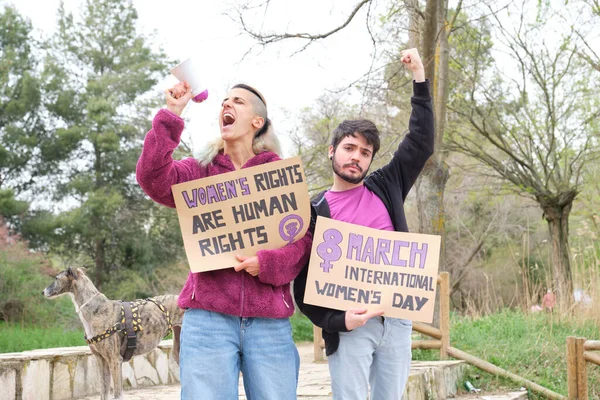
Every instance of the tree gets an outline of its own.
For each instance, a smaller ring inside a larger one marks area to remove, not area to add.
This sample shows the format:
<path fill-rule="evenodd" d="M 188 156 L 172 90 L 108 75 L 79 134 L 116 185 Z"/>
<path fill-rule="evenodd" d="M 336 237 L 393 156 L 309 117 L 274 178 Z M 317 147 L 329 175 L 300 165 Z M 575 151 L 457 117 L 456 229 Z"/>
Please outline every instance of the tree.
<path fill-rule="evenodd" d="M 0 216 L 10 217 L 22 214 L 28 209 L 28 203 L 14 198 L 33 183 L 33 179 L 40 171 L 40 156 L 36 149 L 45 138 L 45 131 L 40 118 L 40 107 L 41 103 L 40 84 L 36 71 L 36 59 L 33 53 L 33 40 L 31 36 L 31 23 L 20 15 L 14 7 L 4 6 L 0 14 L 0 76 Z"/>
<path fill-rule="evenodd" d="M 302 158 L 303 164 L 307 167 L 305 171 L 310 192 L 316 194 L 332 185 L 332 178 L 331 161 L 325 156 L 331 141 L 331 132 L 345 119 L 350 118 L 351 113 L 349 108 L 338 96 L 330 95 L 323 95 L 318 99 L 314 108 L 308 108 L 303 110 L 299 129 L 292 134 L 292 140 L 297 154 Z"/>
<path fill-rule="evenodd" d="M 410 30 L 409 37 L 409 43 L 420 43 L 426 68 L 426 76 L 431 81 L 430 91 L 434 100 L 435 132 L 434 152 L 428 161 L 416 184 L 419 215 L 419 232 L 442 235 L 445 231 L 444 202 L 444 193 L 450 172 L 442 150 L 442 146 L 445 129 L 446 113 L 446 106 L 448 95 L 448 69 L 449 61 L 448 54 L 449 50 L 448 41 L 454 21 L 448 21 L 448 0 L 427 0 L 424 14 L 420 9 L 418 0 L 405 0 L 406 6 L 409 12 L 410 26 L 418 30 Z M 445 249 L 441 255 L 441 270 L 445 269 Z M 458 4 L 456 16 L 462 6 L 462 0 Z"/>
<path fill-rule="evenodd" d="M 55 200 L 78 205 L 60 215 L 53 248 L 71 256 L 82 251 L 93 260 L 96 286 L 101 287 L 111 271 L 131 263 L 143 245 L 139 243 L 146 234 L 146 224 L 154 206 L 143 194 L 134 179 L 135 165 L 141 150 L 141 139 L 149 127 L 148 115 L 153 103 L 140 97 L 152 89 L 166 67 L 168 61 L 162 51 L 155 51 L 144 37 L 136 32 L 137 13 L 131 1 L 113 0 L 87 0 L 78 19 L 65 10 L 62 2 L 58 14 L 58 31 L 51 41 L 45 63 L 46 91 L 46 106 L 54 120 L 55 137 L 53 142 L 41 150 L 47 154 L 64 154 L 69 157 L 58 169 Z"/>
<path fill-rule="evenodd" d="M 464 71 L 463 82 L 472 86 L 468 96 L 457 96 L 451 101 L 452 123 L 449 132 L 448 143 L 451 150 L 459 151 L 474 157 L 498 176 L 511 183 L 516 192 L 534 199 L 539 205 L 548 224 L 552 248 L 553 278 L 558 294 L 563 300 L 571 298 L 572 288 L 568 234 L 568 222 L 573 202 L 580 190 L 584 168 L 598 157 L 597 126 L 591 123 L 600 117 L 598 87 L 589 83 L 594 82 L 591 69 L 578 54 L 576 33 L 570 26 L 561 31 L 556 28 L 565 26 L 557 22 L 560 13 L 547 5 L 531 10 L 524 3 L 519 10 L 510 10 L 510 18 L 495 16 L 495 29 L 498 34 L 497 40 L 504 52 L 505 56 L 492 65 L 480 62 L 478 70 Z M 556 34 L 556 40 L 550 40 L 545 33 L 552 28 Z M 510 20 L 516 20 L 515 27 L 511 26 Z"/>
<path fill-rule="evenodd" d="M 582 18 L 589 17 L 591 24 L 585 24 L 582 30 L 582 24 L 578 23 L 574 27 L 578 37 L 582 43 L 582 48 L 579 52 L 579 55 L 585 59 L 592 67 L 598 71 L 600 71 L 600 48 L 596 45 L 594 48 L 593 42 L 597 43 L 599 34 L 597 27 L 600 16 L 600 0 L 583 0 L 584 7 L 581 8 L 577 14 Z M 594 27 L 591 29 L 584 29 L 590 26 Z"/>
<path fill-rule="evenodd" d="M 434 153 L 428 162 L 416 185 L 419 209 L 419 232 L 444 235 L 444 218 L 443 199 L 444 189 L 449 176 L 449 169 L 444 160 L 442 145 L 444 136 L 446 116 L 446 106 L 448 95 L 448 75 L 449 55 L 448 39 L 454 28 L 455 19 L 464 3 L 459 1 L 455 12 L 450 15 L 447 0 L 405 0 L 401 2 L 389 2 L 388 14 L 380 20 L 384 23 L 402 27 L 408 34 L 408 42 L 410 46 L 419 48 L 426 68 L 426 76 L 431 82 L 430 88 L 435 102 L 434 107 L 436 118 Z M 348 17 L 336 27 L 328 29 L 323 33 L 266 33 L 249 25 L 243 14 L 254 7 L 247 5 L 238 11 L 239 22 L 245 32 L 258 41 L 263 46 L 289 39 L 301 39 L 307 41 L 303 49 L 310 44 L 336 34 L 345 28 L 362 10 L 367 9 L 367 23 L 374 45 L 380 41 L 373 33 L 371 17 L 372 8 L 375 2 L 371 0 L 361 0 L 348 13 Z M 392 44 L 393 51 L 396 55 L 387 59 L 400 65 L 397 53 L 398 36 L 394 35 L 396 42 Z M 389 81 L 379 86 L 387 90 Z M 441 264 L 444 269 L 443 257 L 444 250 L 442 250 Z"/>

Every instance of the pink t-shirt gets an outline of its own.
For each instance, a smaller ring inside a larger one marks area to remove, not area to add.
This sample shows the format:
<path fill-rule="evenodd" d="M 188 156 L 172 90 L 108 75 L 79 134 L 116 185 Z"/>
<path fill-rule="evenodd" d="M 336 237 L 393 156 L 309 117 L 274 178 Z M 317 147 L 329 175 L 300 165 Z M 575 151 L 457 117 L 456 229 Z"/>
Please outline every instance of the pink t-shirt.
<path fill-rule="evenodd" d="M 382 230 L 395 231 L 391 219 L 387 210 L 381 199 L 363 185 L 357 187 L 349 190 L 338 192 L 329 190 L 325 194 L 325 198 L 328 203 L 330 210 L 333 219 Z"/>

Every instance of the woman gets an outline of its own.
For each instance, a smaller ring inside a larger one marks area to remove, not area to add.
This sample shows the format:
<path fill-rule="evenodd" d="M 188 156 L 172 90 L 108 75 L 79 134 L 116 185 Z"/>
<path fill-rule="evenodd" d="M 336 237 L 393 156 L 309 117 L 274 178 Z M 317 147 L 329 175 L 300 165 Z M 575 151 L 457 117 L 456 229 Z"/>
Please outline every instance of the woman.
<path fill-rule="evenodd" d="M 276 250 L 262 250 L 252 257 L 236 257 L 241 263 L 232 268 L 199 273 L 190 273 L 179 297 L 179 307 L 186 309 L 181 334 L 180 373 L 182 399 L 238 399 L 239 372 L 243 374 L 245 391 L 248 399 L 295 399 L 299 365 L 299 356 L 292 339 L 289 319 L 294 310 L 289 284 L 297 275 L 307 261 L 310 253 L 311 237 L 308 233 L 303 239 Z M 167 108 L 158 112 L 146 137 L 142 154 L 137 165 L 137 178 L 141 187 L 153 200 L 170 207 L 175 207 L 171 185 L 279 160 L 277 141 L 273 133 L 264 98 L 258 91 L 249 86 L 241 84 L 233 86 L 223 101 L 219 117 L 221 138 L 210 145 L 199 160 L 188 158 L 180 161 L 172 160 L 172 154 L 179 144 L 184 125 L 181 113 L 192 96 L 190 86 L 184 82 L 166 90 Z"/>

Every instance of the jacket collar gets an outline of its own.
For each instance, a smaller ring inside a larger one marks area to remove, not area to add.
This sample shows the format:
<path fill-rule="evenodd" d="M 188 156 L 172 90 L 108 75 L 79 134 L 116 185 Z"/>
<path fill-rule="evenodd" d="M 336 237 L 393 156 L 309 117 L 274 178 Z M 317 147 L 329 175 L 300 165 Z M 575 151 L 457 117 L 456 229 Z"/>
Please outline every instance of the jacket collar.
<path fill-rule="evenodd" d="M 276 153 L 267 151 L 268 152 L 263 152 L 256 155 L 247 161 L 241 168 L 248 168 L 263 164 L 270 162 L 281 160 L 281 159 Z M 212 162 L 216 166 L 222 169 L 229 171 L 234 171 L 235 168 L 229 156 L 223 153 L 224 152 L 219 152 L 215 157 Z"/>

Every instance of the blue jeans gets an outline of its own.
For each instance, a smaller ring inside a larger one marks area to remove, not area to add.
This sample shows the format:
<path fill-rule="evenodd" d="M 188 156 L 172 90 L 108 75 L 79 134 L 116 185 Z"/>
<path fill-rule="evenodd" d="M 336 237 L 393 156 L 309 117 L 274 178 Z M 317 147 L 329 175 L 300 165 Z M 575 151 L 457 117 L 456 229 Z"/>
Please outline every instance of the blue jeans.
<path fill-rule="evenodd" d="M 366 400 L 371 386 L 370 400 L 400 400 L 404 392 L 410 369 L 411 359 L 411 337 L 412 325 L 411 321 L 392 318 L 373 317 L 365 325 L 350 332 L 341 332 L 338 350 L 328 357 L 332 386 L 333 400 Z"/>
<path fill-rule="evenodd" d="M 290 319 L 256 318 L 242 318 L 220 313 L 197 309 L 188 309 L 184 315 L 181 334 L 180 363 L 181 400 L 238 400 L 238 387 L 240 370 L 242 372 L 245 391 L 248 400 L 295 400 L 299 369 L 299 354 L 292 339 Z"/>

